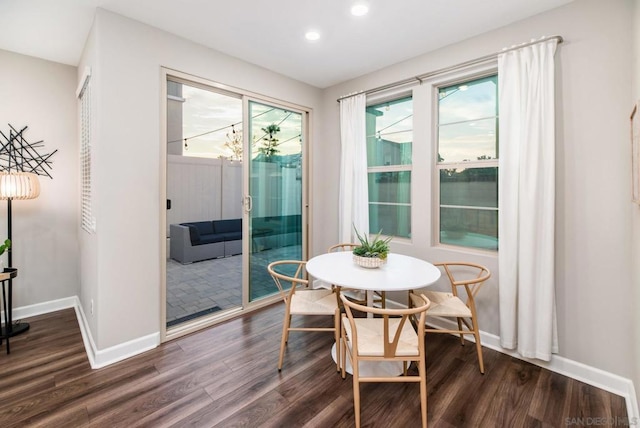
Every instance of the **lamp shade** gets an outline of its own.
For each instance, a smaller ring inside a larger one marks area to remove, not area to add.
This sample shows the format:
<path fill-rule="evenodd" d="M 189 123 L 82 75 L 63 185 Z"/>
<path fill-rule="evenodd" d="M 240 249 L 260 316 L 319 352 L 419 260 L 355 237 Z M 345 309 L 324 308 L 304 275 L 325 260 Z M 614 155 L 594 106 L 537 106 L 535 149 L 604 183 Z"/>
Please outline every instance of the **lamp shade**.
<path fill-rule="evenodd" d="M 40 187 L 38 177 L 36 174 L 28 172 L 8 172 L 0 172 L 0 199 L 5 200 L 9 199 L 18 200 L 33 199 L 38 197 L 40 192 Z"/>

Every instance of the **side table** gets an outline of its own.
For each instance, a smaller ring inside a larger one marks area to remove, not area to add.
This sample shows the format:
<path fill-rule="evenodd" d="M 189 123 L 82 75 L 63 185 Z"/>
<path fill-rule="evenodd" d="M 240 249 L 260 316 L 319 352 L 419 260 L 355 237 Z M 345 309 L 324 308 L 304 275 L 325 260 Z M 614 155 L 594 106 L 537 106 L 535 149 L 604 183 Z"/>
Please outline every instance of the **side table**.
<path fill-rule="evenodd" d="M 12 279 L 16 277 L 18 272 L 17 268 L 5 268 L 3 272 L 0 272 L 0 281 L 2 285 L 2 307 L 4 314 L 4 327 L 0 334 L 0 345 L 2 339 L 6 340 L 6 350 L 8 355 L 10 352 L 10 337 L 15 334 L 12 329 Z"/>

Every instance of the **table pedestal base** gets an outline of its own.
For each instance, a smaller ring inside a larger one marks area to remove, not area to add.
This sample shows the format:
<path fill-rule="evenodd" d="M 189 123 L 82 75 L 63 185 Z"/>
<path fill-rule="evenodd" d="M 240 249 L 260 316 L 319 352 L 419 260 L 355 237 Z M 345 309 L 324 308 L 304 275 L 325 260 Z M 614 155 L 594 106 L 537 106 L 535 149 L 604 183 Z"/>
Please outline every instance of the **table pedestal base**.
<path fill-rule="evenodd" d="M 365 361 L 360 361 L 359 372 L 360 377 L 381 377 L 398 376 L 403 373 L 403 366 L 402 362 L 390 361 L 381 362 Z M 348 374 L 353 374 L 353 369 L 347 352 L 345 355 L 346 360 L 345 363 L 346 365 L 345 369 Z M 331 350 L 332 359 L 337 362 L 337 344 L 334 343 Z"/>

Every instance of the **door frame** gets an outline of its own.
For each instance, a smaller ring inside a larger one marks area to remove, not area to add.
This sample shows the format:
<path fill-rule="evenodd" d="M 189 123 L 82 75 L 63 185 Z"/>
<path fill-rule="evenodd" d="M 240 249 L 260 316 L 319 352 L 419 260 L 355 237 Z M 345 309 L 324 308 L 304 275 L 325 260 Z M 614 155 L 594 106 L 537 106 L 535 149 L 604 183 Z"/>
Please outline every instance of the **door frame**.
<path fill-rule="evenodd" d="M 241 96 L 243 104 L 243 126 L 248 123 L 248 109 L 249 101 L 269 104 L 302 114 L 302 259 L 307 260 L 311 241 L 309 224 L 311 220 L 310 197 L 311 182 L 310 140 L 312 125 L 312 109 L 307 107 L 216 82 L 166 67 L 160 67 L 161 80 L 160 143 L 160 173 L 159 194 L 160 228 L 159 232 L 160 244 L 160 343 L 172 340 L 253 311 L 280 301 L 281 297 L 277 294 L 263 298 L 253 302 L 249 302 L 248 294 L 249 290 L 249 257 L 243 257 L 242 281 L 243 307 L 229 310 L 223 313 L 204 316 L 173 327 L 168 331 L 166 324 L 166 291 L 167 257 L 168 253 L 166 231 L 167 214 L 166 210 L 167 192 L 167 94 L 167 79 L 171 77 L 204 87 Z M 243 222 L 247 222 L 249 214 L 244 206 L 249 188 L 249 162 L 244 162 L 243 167 Z M 243 230 L 243 254 L 249 254 L 249 230 L 247 226 Z M 249 153 L 249 132 L 243 132 L 244 153 Z"/>

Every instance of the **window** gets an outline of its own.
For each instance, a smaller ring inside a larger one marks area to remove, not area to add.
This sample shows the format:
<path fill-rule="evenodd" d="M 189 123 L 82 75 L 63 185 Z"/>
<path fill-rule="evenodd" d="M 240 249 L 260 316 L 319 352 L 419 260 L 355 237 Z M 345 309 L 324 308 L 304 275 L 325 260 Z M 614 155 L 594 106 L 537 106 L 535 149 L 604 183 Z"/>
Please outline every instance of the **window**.
<path fill-rule="evenodd" d="M 95 233 L 95 222 L 92 215 L 92 191 L 91 168 L 91 98 L 90 69 L 86 69 L 77 92 L 80 104 L 80 156 L 81 178 L 81 223 L 82 229 L 89 233 Z"/>
<path fill-rule="evenodd" d="M 476 79 L 438 88 L 437 111 L 437 165 L 439 184 L 439 242 L 445 244 L 491 250 L 498 250 L 497 220 L 498 216 L 498 121 L 497 75 Z"/>
<path fill-rule="evenodd" d="M 369 106 L 366 111 L 367 152 L 370 232 L 374 234 L 381 231 L 384 235 L 410 238 L 411 234 L 411 181 L 413 122 L 413 108 L 411 96 Z"/>

